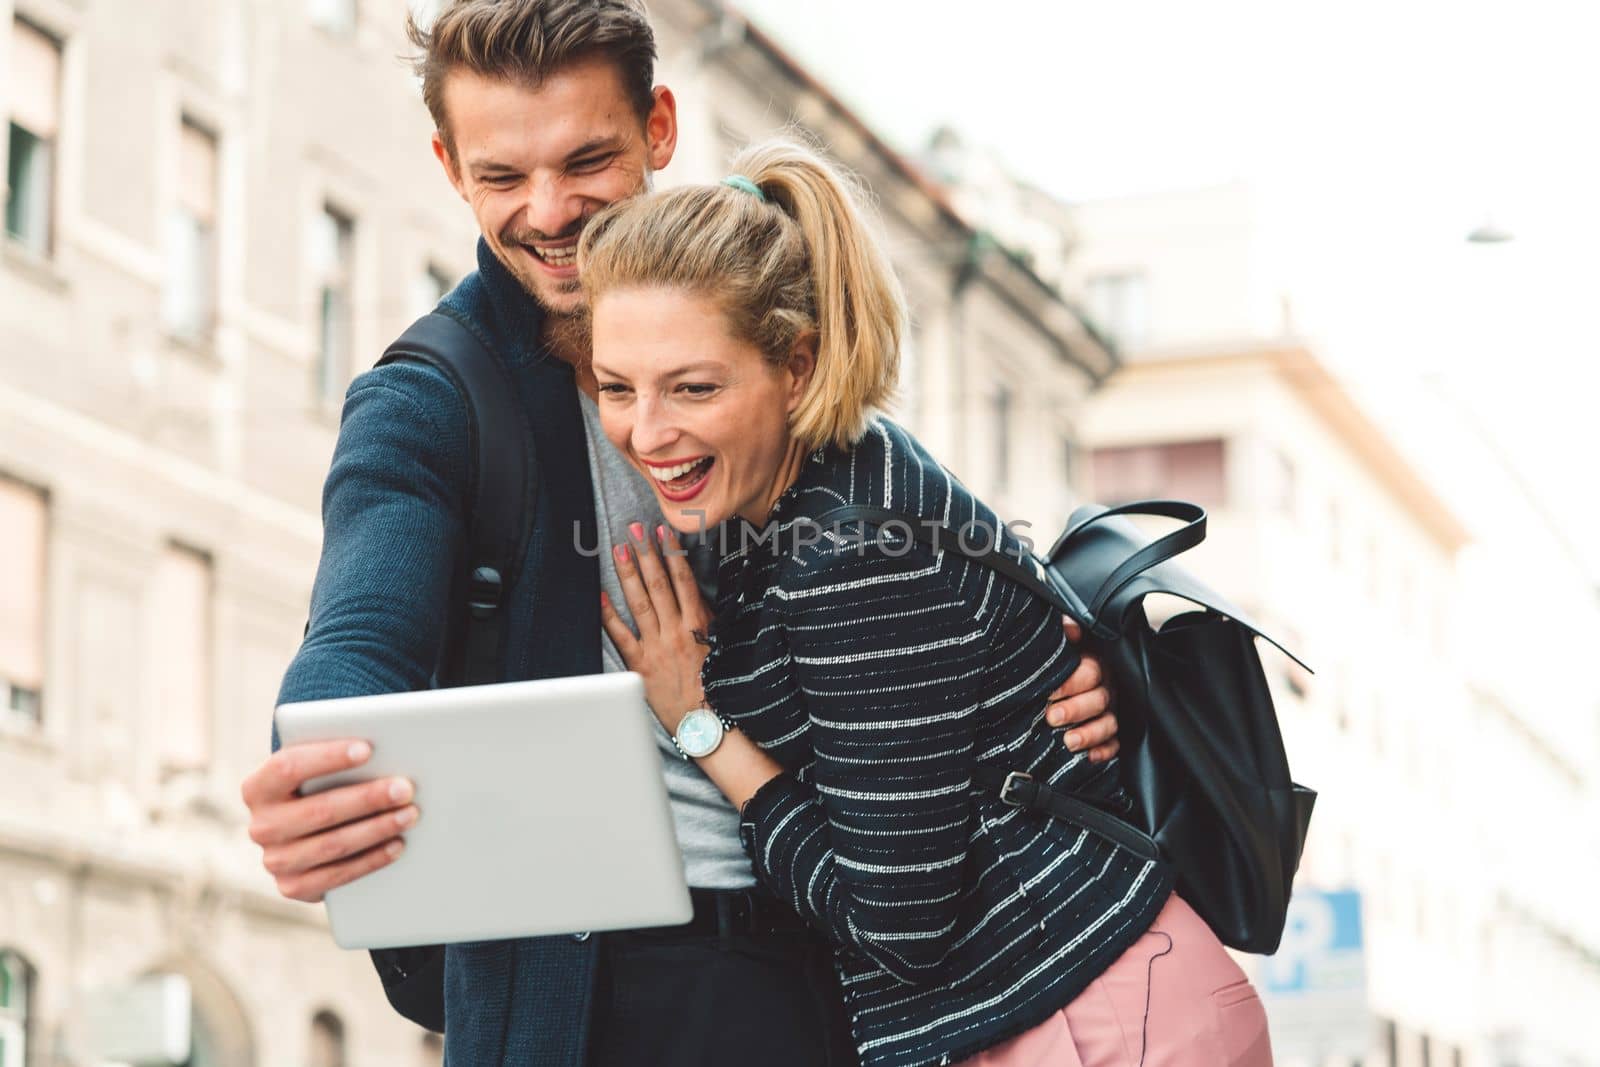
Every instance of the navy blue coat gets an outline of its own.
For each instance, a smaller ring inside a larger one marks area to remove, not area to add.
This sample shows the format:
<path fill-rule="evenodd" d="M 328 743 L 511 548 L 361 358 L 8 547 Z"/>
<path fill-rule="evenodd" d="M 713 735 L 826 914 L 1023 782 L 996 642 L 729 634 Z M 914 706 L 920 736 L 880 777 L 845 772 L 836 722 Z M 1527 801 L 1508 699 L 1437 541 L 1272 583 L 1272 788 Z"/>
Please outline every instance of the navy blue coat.
<path fill-rule="evenodd" d="M 444 376 L 415 363 L 395 363 L 361 374 L 347 392 L 338 440 L 323 495 L 324 542 L 313 592 L 308 634 L 283 679 L 279 703 L 428 688 L 458 596 L 452 588 L 460 566 L 469 488 L 469 456 L 465 404 Z M 534 430 L 539 491 L 527 555 L 509 598 L 505 681 L 600 672 L 599 563 L 578 548 L 596 545 L 593 494 L 574 370 L 540 347 L 541 310 L 480 240 L 477 269 L 443 300 L 443 308 L 473 329 L 510 370 Z M 453 1064 L 570 1067 L 584 1059 L 597 949 L 596 941 L 563 936 L 452 945 L 446 950 L 446 1061 Z"/>

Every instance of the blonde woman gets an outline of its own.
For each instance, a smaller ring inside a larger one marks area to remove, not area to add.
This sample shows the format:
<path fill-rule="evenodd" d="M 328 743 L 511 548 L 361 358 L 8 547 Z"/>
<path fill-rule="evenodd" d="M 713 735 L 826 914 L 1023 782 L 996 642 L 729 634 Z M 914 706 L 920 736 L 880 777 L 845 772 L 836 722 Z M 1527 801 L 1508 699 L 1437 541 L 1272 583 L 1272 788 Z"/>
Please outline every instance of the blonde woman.
<path fill-rule="evenodd" d="M 1026 773 L 1043 786 L 1111 807 L 1125 801 L 1114 764 L 1073 755 L 1037 710 L 1078 661 L 1052 608 L 983 566 L 912 540 L 890 526 L 842 537 L 823 518 L 842 504 L 869 504 L 956 528 L 983 528 L 1011 553 L 1017 540 L 904 430 L 874 412 L 892 393 L 905 317 L 902 292 L 848 182 L 816 153 L 781 141 L 747 150 L 723 184 L 662 192 L 615 205 L 589 223 L 580 246 L 602 423 L 612 444 L 649 479 L 669 525 L 616 551 L 632 627 L 606 602 L 602 621 L 630 668 L 644 675 L 651 707 L 682 748 L 741 812 L 742 841 L 758 879 L 832 940 L 859 1057 L 864 1065 L 974 1064 L 1262 1066 L 1271 1060 L 1260 1000 L 1214 936 L 1179 897 L 1167 865 L 1067 823 L 1008 804 L 973 782 L 975 767 Z M 722 553 L 714 609 L 703 602 L 674 534 L 712 530 Z"/>

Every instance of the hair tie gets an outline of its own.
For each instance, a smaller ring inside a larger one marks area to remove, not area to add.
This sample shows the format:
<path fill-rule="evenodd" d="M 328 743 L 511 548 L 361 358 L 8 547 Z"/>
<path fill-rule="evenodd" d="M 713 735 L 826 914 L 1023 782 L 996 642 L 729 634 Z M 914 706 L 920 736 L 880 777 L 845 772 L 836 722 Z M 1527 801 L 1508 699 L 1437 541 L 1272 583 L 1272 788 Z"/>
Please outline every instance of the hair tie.
<path fill-rule="evenodd" d="M 722 184 L 748 193 L 754 196 L 763 203 L 767 202 L 767 197 L 758 185 L 749 178 L 742 175 L 731 175 L 722 179 Z"/>

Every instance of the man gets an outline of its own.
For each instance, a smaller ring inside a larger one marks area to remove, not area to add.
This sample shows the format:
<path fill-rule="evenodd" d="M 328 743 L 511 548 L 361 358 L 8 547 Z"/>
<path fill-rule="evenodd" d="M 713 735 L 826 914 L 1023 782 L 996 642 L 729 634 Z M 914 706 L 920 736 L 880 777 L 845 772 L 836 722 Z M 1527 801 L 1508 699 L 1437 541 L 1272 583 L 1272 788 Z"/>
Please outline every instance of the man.
<path fill-rule="evenodd" d="M 651 492 L 603 442 L 593 416 L 594 385 L 577 320 L 583 309 L 573 254 L 583 223 L 607 204 L 642 191 L 673 156 L 677 132 L 675 98 L 653 82 L 654 39 L 640 0 L 453 0 L 425 33 L 413 25 L 425 101 L 435 121 L 434 153 L 479 224 L 478 270 L 446 297 L 439 309 L 473 330 L 511 375 L 532 427 L 531 457 L 539 464 L 536 527 L 508 603 L 504 681 L 592 673 L 621 664 L 603 643 L 598 609 L 601 587 L 617 588 L 610 554 L 582 550 L 623 536 L 629 521 L 655 522 Z M 795 929 L 784 943 L 806 956 L 763 972 L 756 929 L 726 931 L 719 933 L 580 935 L 448 946 L 444 982 L 447 1057 L 454 1064 L 536 1064 L 727 1063 L 847 1062 L 837 1021 L 839 993 L 820 940 Z M 306 640 L 285 676 L 279 702 L 420 689 L 432 683 L 452 623 L 452 585 L 464 548 L 470 461 L 465 403 L 443 374 L 403 361 L 364 374 L 350 387 L 324 497 L 325 537 Z M 309 778 L 363 763 L 369 747 L 351 740 L 279 750 L 245 781 L 242 790 L 266 867 L 289 899 L 318 902 L 328 890 L 392 862 L 418 813 L 406 780 L 380 780 L 300 799 L 296 791 Z M 736 814 L 690 762 L 676 757 L 663 733 L 663 767 L 701 923 L 765 908 L 738 846 Z M 1100 759 L 1115 752 L 1115 727 L 1096 665 L 1090 660 L 1059 691 L 1047 714 Z M 739 997 L 821 1008 L 816 1021 L 796 1018 L 793 1031 L 737 1025 Z M 635 997 L 691 971 L 697 980 L 674 990 L 701 998 L 651 1016 Z M 697 1011 L 719 1021 L 716 1026 L 685 1027 Z"/>

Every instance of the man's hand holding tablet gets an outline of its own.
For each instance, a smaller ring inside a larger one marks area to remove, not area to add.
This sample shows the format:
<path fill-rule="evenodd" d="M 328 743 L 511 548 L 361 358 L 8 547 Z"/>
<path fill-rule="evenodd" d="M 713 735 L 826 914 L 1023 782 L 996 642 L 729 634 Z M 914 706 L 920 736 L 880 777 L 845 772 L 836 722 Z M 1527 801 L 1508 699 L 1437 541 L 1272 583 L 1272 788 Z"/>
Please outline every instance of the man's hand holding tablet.
<path fill-rule="evenodd" d="M 326 903 L 334 940 L 343 947 L 376 949 L 681 924 L 693 915 L 662 772 L 654 722 L 645 705 L 642 679 L 634 673 L 612 673 L 285 703 L 274 716 L 283 747 L 244 786 L 255 840 L 264 847 L 264 862 L 286 897 Z M 429 820 L 418 822 L 415 799 L 428 805 Z"/>
<path fill-rule="evenodd" d="M 287 746 L 276 752 L 242 782 L 241 796 L 250 813 L 250 838 L 263 849 L 263 864 L 285 897 L 315 904 L 330 890 L 390 864 L 404 849 L 402 834 L 416 822 L 420 811 L 412 803 L 413 783 L 398 776 L 339 787 L 304 797 L 299 790 L 310 779 L 361 767 L 373 753 L 365 740 L 349 739 Z"/>

